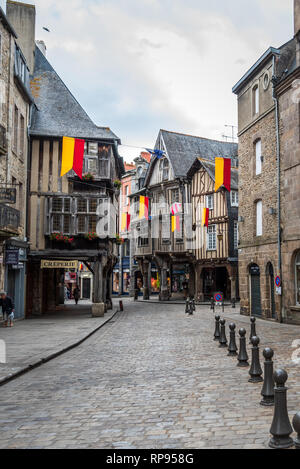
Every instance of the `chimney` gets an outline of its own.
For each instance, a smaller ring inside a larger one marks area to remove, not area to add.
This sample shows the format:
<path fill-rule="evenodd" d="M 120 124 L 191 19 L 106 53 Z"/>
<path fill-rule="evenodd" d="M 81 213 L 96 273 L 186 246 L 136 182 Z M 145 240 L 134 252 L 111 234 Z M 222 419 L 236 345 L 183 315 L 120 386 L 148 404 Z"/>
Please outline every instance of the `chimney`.
<path fill-rule="evenodd" d="M 294 0 L 294 35 L 296 36 L 300 30 L 300 0 Z"/>
<path fill-rule="evenodd" d="M 34 67 L 35 41 L 35 25 L 36 15 L 35 6 L 10 0 L 7 0 L 6 5 L 6 15 L 8 20 L 18 35 L 17 42 L 25 57 L 30 73 L 33 73 Z"/>
<path fill-rule="evenodd" d="M 42 40 L 37 40 L 36 43 L 37 46 L 44 56 L 46 57 L 46 53 L 47 49 L 45 42 Z"/>

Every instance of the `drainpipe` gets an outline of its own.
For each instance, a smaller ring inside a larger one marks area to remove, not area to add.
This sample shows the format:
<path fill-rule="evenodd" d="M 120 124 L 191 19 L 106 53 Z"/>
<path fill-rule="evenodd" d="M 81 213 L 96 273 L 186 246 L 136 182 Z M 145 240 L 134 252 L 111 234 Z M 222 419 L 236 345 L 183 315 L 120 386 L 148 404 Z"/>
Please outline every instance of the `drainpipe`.
<path fill-rule="evenodd" d="M 277 203 L 278 209 L 277 218 L 278 222 L 277 231 L 278 257 L 278 274 L 282 280 L 282 263 L 281 240 L 281 204 L 280 181 L 280 172 L 281 168 L 280 153 L 280 139 L 279 116 L 279 104 L 278 99 L 275 88 L 275 80 L 273 80 L 273 98 L 275 105 L 276 134 L 276 149 L 277 171 Z M 283 323 L 282 302 L 282 293 L 279 298 L 280 307 L 279 312 L 279 319 L 280 323 Z M 273 56 L 273 78 L 275 78 L 275 56 Z"/>

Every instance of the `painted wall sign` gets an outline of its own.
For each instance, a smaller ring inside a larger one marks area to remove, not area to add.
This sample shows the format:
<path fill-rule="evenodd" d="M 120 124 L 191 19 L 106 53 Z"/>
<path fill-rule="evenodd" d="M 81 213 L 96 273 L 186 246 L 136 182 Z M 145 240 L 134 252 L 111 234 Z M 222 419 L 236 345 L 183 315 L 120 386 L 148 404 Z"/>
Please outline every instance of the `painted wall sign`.
<path fill-rule="evenodd" d="M 44 269 L 77 269 L 78 267 L 78 260 L 66 261 L 68 260 L 41 260 L 41 268 Z"/>

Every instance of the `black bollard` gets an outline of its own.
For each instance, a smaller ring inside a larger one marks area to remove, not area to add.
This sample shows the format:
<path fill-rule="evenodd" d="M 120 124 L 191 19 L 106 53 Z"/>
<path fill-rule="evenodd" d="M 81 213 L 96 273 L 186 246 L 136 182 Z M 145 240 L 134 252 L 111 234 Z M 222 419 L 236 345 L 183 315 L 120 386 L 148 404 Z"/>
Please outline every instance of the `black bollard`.
<path fill-rule="evenodd" d="M 275 449 L 286 449 L 292 447 L 294 444 L 293 440 L 290 436 L 293 432 L 288 413 L 287 406 L 287 392 L 288 388 L 285 385 L 288 378 L 288 373 L 284 370 L 280 369 L 274 372 L 275 389 L 274 387 L 275 395 L 275 405 L 273 421 L 271 427 L 270 432 L 273 436 L 269 443 L 269 447 Z"/>
<path fill-rule="evenodd" d="M 274 351 L 270 348 L 266 348 L 263 353 L 265 359 L 264 366 L 264 382 L 261 394 L 263 398 L 260 403 L 263 406 L 274 406 L 274 386 L 273 367 L 273 363 L 272 359 L 274 355 Z"/>
<path fill-rule="evenodd" d="M 221 329 L 219 342 L 220 342 L 219 348 L 223 348 L 227 347 L 227 341 L 225 327 L 226 322 L 225 319 L 221 319 L 220 323 Z"/>
<path fill-rule="evenodd" d="M 233 297 L 231 301 L 232 305 L 232 308 L 235 309 L 236 307 L 236 299 L 234 298 Z"/>
<path fill-rule="evenodd" d="M 240 346 L 238 358 L 238 367 L 247 367 L 249 366 L 248 359 L 249 359 L 246 348 L 246 330 L 243 328 L 239 330 L 240 340 Z"/>
<path fill-rule="evenodd" d="M 185 312 L 185 314 L 189 314 L 189 301 L 190 300 L 186 299 Z"/>
<path fill-rule="evenodd" d="M 259 351 L 259 346 L 260 340 L 258 337 L 254 336 L 251 341 L 252 343 L 252 358 L 251 367 L 249 373 L 251 377 L 250 376 L 249 382 L 254 383 L 262 382 L 263 380 L 262 376 L 263 372 L 260 364 Z"/>
<path fill-rule="evenodd" d="M 250 335 L 249 344 L 253 344 L 252 343 L 251 341 L 252 337 L 256 337 L 257 336 L 256 331 L 256 319 L 255 317 L 251 317 L 250 319 L 251 325 L 251 330 Z"/>
<path fill-rule="evenodd" d="M 122 312 L 124 311 L 123 301 L 120 300 L 119 303 L 119 311 Z"/>
<path fill-rule="evenodd" d="M 294 442 L 296 449 L 300 450 L 300 412 L 296 414 L 293 419 L 293 425 L 294 429 L 297 434 L 297 437 Z"/>
<path fill-rule="evenodd" d="M 194 312 L 193 307 L 193 302 L 190 298 L 189 303 L 189 315 L 192 316 Z"/>
<path fill-rule="evenodd" d="M 214 339 L 215 341 L 219 341 L 220 337 L 220 316 L 215 316 L 215 328 Z"/>
<path fill-rule="evenodd" d="M 236 325 L 233 323 L 232 322 L 229 326 L 230 332 L 230 341 L 228 349 L 228 356 L 236 356 L 237 354 L 237 348 L 235 334 Z"/>

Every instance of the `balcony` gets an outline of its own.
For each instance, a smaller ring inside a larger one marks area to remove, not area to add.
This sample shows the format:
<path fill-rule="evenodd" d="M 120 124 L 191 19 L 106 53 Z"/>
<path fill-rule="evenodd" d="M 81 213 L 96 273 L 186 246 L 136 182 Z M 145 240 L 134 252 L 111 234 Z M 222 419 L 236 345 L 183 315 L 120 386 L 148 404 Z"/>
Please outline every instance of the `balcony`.
<path fill-rule="evenodd" d="M 1 124 L 0 127 L 0 154 L 6 154 L 8 149 L 7 144 L 6 129 Z"/>
<path fill-rule="evenodd" d="M 6 205 L 0 204 L 0 236 L 8 238 L 19 234 L 20 220 L 20 212 L 12 207 Z"/>

